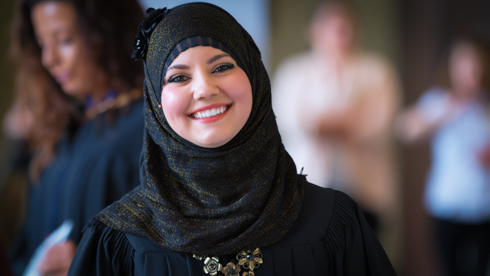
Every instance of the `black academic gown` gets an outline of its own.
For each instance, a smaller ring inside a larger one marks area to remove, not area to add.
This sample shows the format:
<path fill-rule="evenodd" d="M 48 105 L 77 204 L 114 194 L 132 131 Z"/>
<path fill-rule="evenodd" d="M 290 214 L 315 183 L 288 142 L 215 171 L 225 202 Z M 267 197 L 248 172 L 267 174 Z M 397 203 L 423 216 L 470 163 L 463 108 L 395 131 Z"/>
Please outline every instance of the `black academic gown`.
<path fill-rule="evenodd" d="M 285 238 L 276 244 L 261 248 L 263 255 L 263 264 L 253 272 L 258 276 L 278 275 L 282 276 L 349 275 L 354 276 L 371 275 L 390 276 L 396 274 L 388 258 L 374 233 L 365 220 L 361 209 L 351 198 L 341 192 L 319 187 L 308 183 L 305 187 L 305 196 L 304 205 L 296 222 Z M 69 271 L 68 276 L 89 275 L 151 275 L 180 276 L 204 276 L 203 262 L 193 258 L 192 254 L 174 252 L 155 244 L 144 238 L 121 232 L 108 227 L 99 222 L 92 221 L 86 229 Z M 236 262 L 236 255 L 218 256 L 221 264 L 225 265 L 230 261 Z"/>
<path fill-rule="evenodd" d="M 143 99 L 133 102 L 116 116 L 106 113 L 84 123 L 72 138 L 63 137 L 57 145 L 55 158 L 42 172 L 39 182 L 30 186 L 27 216 L 26 222 L 11 254 L 11 263 L 16 275 L 21 275 L 33 254 L 35 250 L 51 232 L 57 228 L 66 220 L 71 220 L 73 224 L 73 230 L 68 238 L 77 243 L 81 240 L 83 227 L 94 216 L 104 208 L 130 191 L 139 184 L 139 158 L 143 143 L 144 120 L 143 115 Z"/>

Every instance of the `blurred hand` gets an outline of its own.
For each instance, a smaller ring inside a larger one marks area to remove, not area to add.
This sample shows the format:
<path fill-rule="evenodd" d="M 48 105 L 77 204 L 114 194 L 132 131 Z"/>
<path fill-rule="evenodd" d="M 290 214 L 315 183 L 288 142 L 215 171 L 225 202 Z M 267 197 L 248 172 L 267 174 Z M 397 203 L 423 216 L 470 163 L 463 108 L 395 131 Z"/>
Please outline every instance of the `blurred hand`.
<path fill-rule="evenodd" d="M 320 117 L 316 120 L 316 124 L 314 129 L 314 134 L 327 138 L 341 140 L 348 139 L 351 133 L 351 129 L 352 129 L 355 123 L 355 114 L 346 110 L 340 110 L 336 112 L 331 112 L 325 115 Z"/>
<path fill-rule="evenodd" d="M 71 262 L 75 254 L 76 248 L 76 244 L 72 240 L 68 240 L 52 247 L 47 253 L 45 257 L 40 266 L 39 271 L 40 275 L 45 276 L 66 276 L 68 272 Z"/>
<path fill-rule="evenodd" d="M 478 154 L 478 158 L 482 166 L 488 169 L 490 169 L 490 144 L 489 142 Z"/>
<path fill-rule="evenodd" d="M 438 122 L 430 122 L 423 118 L 419 111 L 416 107 L 411 107 L 397 115 L 395 118 L 393 127 L 395 136 L 401 141 L 405 143 L 414 143 L 425 139 L 429 137 L 436 130 L 440 123 Z"/>
<path fill-rule="evenodd" d="M 22 109 L 19 105 L 14 105 L 7 113 L 4 118 L 3 123 L 3 130 L 8 137 L 12 139 L 21 139 L 26 138 L 31 130 L 33 122 L 33 116 L 31 111 L 26 109 Z"/>

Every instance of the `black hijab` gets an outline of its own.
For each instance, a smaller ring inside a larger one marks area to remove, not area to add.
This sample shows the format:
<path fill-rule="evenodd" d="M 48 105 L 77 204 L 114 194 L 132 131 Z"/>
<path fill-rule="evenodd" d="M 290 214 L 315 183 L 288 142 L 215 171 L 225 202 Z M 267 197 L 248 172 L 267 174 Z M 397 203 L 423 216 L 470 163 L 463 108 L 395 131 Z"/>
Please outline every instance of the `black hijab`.
<path fill-rule="evenodd" d="M 141 185 L 123 198 L 100 213 L 95 219 L 117 230 L 145 237 L 157 244 L 175 251 L 209 255 L 223 255 L 272 244 L 283 238 L 295 221 L 302 206 L 305 177 L 296 174 L 295 164 L 282 145 L 271 104 L 270 82 L 260 56 L 260 52 L 250 36 L 231 15 L 219 7 L 206 3 L 192 3 L 178 6 L 170 10 L 162 9 L 150 11 L 141 26 L 135 45 L 135 56 L 145 59 L 145 137 L 140 167 Z M 179 136 L 168 124 L 160 106 L 164 75 L 167 67 L 178 54 L 188 48 L 199 45 L 215 47 L 229 53 L 246 73 L 251 83 L 253 98 L 253 107 L 248 121 L 238 134 L 228 143 L 218 148 L 205 148 L 195 145 Z"/>

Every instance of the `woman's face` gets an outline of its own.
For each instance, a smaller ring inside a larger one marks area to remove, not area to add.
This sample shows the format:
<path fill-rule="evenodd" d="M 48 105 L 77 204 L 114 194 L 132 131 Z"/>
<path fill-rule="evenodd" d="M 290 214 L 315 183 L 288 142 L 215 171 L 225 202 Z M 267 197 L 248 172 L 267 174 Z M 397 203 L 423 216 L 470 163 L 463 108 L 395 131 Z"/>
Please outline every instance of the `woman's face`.
<path fill-rule="evenodd" d="M 75 97 L 82 98 L 95 93 L 96 86 L 100 81 L 102 75 L 101 71 L 97 66 L 86 45 L 78 24 L 76 11 L 72 4 L 60 1 L 46 1 L 35 5 L 31 13 L 32 20 L 37 42 L 41 48 L 42 64 L 46 68 L 56 81 L 60 85 L 64 92 Z"/>
<path fill-rule="evenodd" d="M 472 97 L 476 96 L 480 88 L 482 76 L 482 64 L 477 50 L 468 44 L 461 44 L 452 51 L 449 61 L 449 75 L 452 86 L 459 95 L 463 97 Z"/>
<path fill-rule="evenodd" d="M 175 132 L 185 139 L 201 147 L 212 148 L 222 146 L 235 137 L 245 124 L 251 112 L 252 106 L 252 90 L 250 82 L 246 74 L 231 56 L 221 50 L 211 47 L 197 46 L 180 53 L 168 68 L 165 77 L 161 97 L 162 109 L 169 124 Z"/>
<path fill-rule="evenodd" d="M 318 51 L 336 54 L 342 54 L 351 50 L 354 42 L 354 30 L 353 23 L 346 17 L 340 14 L 332 14 L 316 20 L 311 27 L 312 40 L 311 41 L 313 48 Z"/>

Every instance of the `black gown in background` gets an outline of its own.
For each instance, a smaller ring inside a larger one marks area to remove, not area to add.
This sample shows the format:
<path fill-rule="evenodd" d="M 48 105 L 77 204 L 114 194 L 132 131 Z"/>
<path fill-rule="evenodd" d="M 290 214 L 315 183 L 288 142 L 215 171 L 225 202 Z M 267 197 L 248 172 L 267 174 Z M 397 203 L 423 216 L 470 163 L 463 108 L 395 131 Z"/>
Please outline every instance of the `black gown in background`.
<path fill-rule="evenodd" d="M 139 158 L 143 142 L 144 119 L 143 114 L 143 100 L 139 99 L 114 114 L 108 112 L 100 114 L 94 119 L 86 121 L 77 131 L 71 140 L 64 136 L 57 145 L 55 158 L 42 172 L 39 182 L 30 186 L 27 217 L 26 221 L 10 256 L 13 270 L 16 275 L 21 275 L 25 269 L 35 250 L 51 232 L 60 226 L 66 220 L 70 220 L 74 223 L 69 239 L 77 243 L 82 239 L 82 229 L 89 220 L 107 206 L 120 198 L 139 185 Z"/>
<path fill-rule="evenodd" d="M 319 187 L 308 183 L 305 187 L 305 196 L 304 205 L 297 220 L 285 238 L 273 245 L 261 248 L 263 255 L 263 264 L 254 271 L 256 276 L 278 275 L 282 276 L 303 275 L 313 276 L 318 275 L 349 275 L 353 276 L 372 275 L 390 276 L 396 274 L 388 258 L 374 233 L 365 220 L 361 209 L 351 198 L 341 192 Z M 108 227 L 97 221 L 92 221 L 87 227 L 69 271 L 68 276 L 89 275 L 154 275 L 177 276 L 204 276 L 203 261 L 195 260 L 191 254 L 173 252 L 155 244 L 144 238 L 121 232 Z M 218 256 L 221 264 L 225 265 L 230 261 L 236 262 L 236 255 Z"/>

